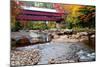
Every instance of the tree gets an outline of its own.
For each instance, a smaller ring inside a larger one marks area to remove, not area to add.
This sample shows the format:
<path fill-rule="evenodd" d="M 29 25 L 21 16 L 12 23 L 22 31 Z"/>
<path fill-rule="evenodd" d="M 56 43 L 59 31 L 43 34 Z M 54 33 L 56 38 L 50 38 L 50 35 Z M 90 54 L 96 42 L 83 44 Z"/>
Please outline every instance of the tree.
<path fill-rule="evenodd" d="M 79 5 L 62 5 L 63 8 L 66 14 L 65 15 L 65 22 L 67 22 L 67 24 L 68 28 L 72 28 L 73 25 L 76 26 L 76 24 L 80 22 L 79 18 L 78 18 L 80 14 L 78 11 L 79 11 L 81 6 Z"/>
<path fill-rule="evenodd" d="M 11 0 L 11 26 L 12 30 L 14 30 L 17 20 L 16 19 L 17 15 L 21 12 L 20 5 L 21 4 L 17 4 L 16 0 Z"/>
<path fill-rule="evenodd" d="M 15 24 L 15 31 L 18 31 L 22 29 L 21 23 L 17 21 Z"/>
<path fill-rule="evenodd" d="M 84 6 L 80 9 L 79 13 L 80 12 L 83 14 L 79 16 L 82 24 L 88 27 L 89 28 L 95 28 L 95 6 Z"/>
<path fill-rule="evenodd" d="M 85 5 L 62 5 L 62 6 L 66 14 L 65 15 L 64 17 L 65 17 L 65 22 L 67 22 L 69 28 L 70 27 L 71 28 L 71 27 L 88 27 L 88 28 L 91 28 L 91 27 L 93 28 L 93 27 L 95 27 L 95 6 L 85 6 Z M 72 26 L 70 27 L 70 26 Z"/>

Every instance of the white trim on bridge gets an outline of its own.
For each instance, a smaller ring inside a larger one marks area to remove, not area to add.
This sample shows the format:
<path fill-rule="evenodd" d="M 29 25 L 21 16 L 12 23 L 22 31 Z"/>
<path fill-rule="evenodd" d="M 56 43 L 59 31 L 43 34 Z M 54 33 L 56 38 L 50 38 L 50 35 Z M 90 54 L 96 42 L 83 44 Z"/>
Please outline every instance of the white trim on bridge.
<path fill-rule="evenodd" d="M 48 12 L 52 12 L 57 13 L 58 11 L 54 9 L 42 8 L 34 7 L 22 6 L 21 7 L 22 9 L 29 10 L 39 11 Z"/>

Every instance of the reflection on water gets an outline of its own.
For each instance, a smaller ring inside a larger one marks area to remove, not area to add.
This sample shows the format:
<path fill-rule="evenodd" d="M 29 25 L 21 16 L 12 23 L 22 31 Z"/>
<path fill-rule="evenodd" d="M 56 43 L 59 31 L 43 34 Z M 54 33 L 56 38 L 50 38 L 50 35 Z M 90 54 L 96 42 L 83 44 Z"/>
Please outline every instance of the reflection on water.
<path fill-rule="evenodd" d="M 83 43 L 92 49 L 95 50 L 96 43 L 95 42 L 95 38 L 91 38 L 87 40 L 82 41 L 84 42 Z"/>

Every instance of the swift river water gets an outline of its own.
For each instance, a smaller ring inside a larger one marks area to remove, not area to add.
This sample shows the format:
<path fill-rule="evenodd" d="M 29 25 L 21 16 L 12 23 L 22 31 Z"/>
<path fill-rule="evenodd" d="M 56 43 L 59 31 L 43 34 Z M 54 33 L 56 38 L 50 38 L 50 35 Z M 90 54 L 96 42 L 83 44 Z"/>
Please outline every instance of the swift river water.
<path fill-rule="evenodd" d="M 89 48 L 85 45 L 82 43 L 59 43 L 55 42 L 57 43 L 53 42 L 48 42 L 50 43 L 46 43 L 33 45 L 22 47 L 15 48 L 18 50 L 30 50 L 30 51 L 34 49 L 39 49 L 40 58 L 38 64 L 47 64 L 50 62 L 48 61 L 54 60 L 59 62 L 69 60 L 75 62 L 91 61 L 93 61 L 95 60 L 95 51 Z"/>

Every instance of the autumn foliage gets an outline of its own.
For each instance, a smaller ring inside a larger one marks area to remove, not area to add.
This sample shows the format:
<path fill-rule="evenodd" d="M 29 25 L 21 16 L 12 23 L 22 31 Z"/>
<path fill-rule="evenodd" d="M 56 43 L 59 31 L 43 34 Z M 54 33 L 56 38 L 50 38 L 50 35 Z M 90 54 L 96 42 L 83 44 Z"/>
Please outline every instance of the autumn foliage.
<path fill-rule="evenodd" d="M 65 22 L 66 22 L 73 25 L 74 26 L 87 27 L 91 28 L 89 27 L 95 27 L 95 6 L 79 5 L 62 5 L 63 8 L 66 14 L 65 15 Z M 85 22 L 86 22 L 86 23 L 85 24 Z"/>

